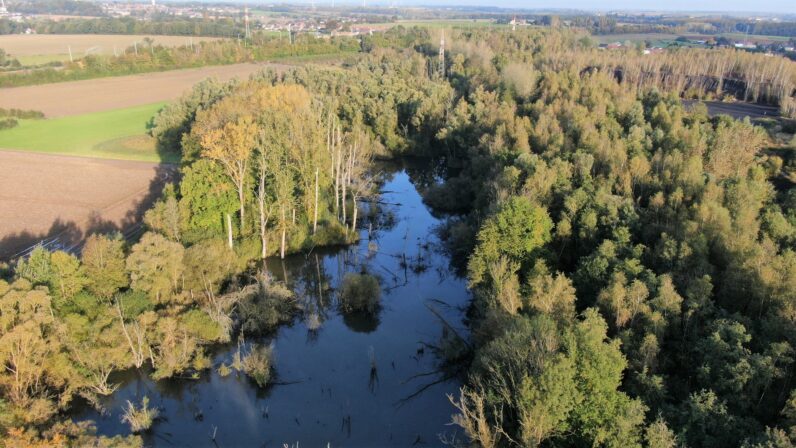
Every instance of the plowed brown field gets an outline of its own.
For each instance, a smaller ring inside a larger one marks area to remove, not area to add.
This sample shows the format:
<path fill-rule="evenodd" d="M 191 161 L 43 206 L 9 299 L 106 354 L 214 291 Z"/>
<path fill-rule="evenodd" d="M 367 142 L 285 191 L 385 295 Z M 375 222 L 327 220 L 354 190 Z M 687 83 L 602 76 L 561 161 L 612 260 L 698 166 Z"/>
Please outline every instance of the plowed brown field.
<path fill-rule="evenodd" d="M 245 64 L 239 64 L 207 67 L 106 78 L 0 89 L 0 108 L 15 108 L 42 111 L 48 117 L 57 117 L 118 109 L 176 99 L 198 82 L 210 77 L 225 81 L 235 78 L 245 79 L 252 74 L 268 68 L 283 70 L 288 66 L 279 64 Z"/>
<path fill-rule="evenodd" d="M 130 233 L 137 230 L 143 213 L 160 193 L 165 182 L 174 179 L 176 169 L 172 166 L 150 163 L 108 160 L 6 151 L 0 151 L 0 259 L 7 259 L 44 239 L 50 249 L 75 249 L 89 232 L 115 230 Z"/>

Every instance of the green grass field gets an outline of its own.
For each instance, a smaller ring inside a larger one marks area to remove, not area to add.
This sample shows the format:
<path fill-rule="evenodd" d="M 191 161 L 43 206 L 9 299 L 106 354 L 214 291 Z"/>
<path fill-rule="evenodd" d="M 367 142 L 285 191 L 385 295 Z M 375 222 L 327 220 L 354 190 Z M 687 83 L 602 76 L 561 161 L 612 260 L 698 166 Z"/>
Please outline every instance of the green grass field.
<path fill-rule="evenodd" d="M 64 62 L 69 61 L 69 54 L 44 54 L 42 55 L 27 55 L 15 56 L 14 58 L 18 60 L 23 66 L 32 66 L 46 64 L 52 62 Z"/>
<path fill-rule="evenodd" d="M 112 159 L 160 162 L 176 162 L 176 156 L 162 156 L 157 153 L 154 140 L 146 134 L 148 122 L 165 103 L 156 103 L 147 105 L 68 117 L 39 120 L 22 120 L 17 127 L 0 131 L 0 148 L 15 150 Z"/>

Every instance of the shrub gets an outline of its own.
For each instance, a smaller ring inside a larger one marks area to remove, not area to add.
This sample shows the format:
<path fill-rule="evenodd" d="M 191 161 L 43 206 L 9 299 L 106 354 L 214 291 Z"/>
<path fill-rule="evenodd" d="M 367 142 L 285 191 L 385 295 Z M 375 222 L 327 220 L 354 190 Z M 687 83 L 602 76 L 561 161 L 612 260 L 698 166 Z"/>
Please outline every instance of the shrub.
<path fill-rule="evenodd" d="M 297 309 L 297 304 L 293 292 L 280 283 L 270 282 L 261 282 L 251 294 L 237 305 L 237 316 L 241 324 L 241 331 L 247 335 L 262 335 L 273 331 L 279 324 L 291 321 Z"/>
<path fill-rule="evenodd" d="M 0 119 L 0 130 L 6 129 L 10 129 L 15 127 L 18 125 L 18 121 L 14 118 L 6 118 L 4 119 Z"/>
<path fill-rule="evenodd" d="M 374 276 L 369 274 L 359 274 L 349 273 L 344 276 L 340 294 L 340 306 L 343 312 L 355 312 L 376 313 L 380 307 L 380 295 L 381 291 L 378 279 Z"/>
<path fill-rule="evenodd" d="M 198 309 L 191 309 L 181 315 L 179 320 L 182 328 L 189 334 L 204 342 L 221 342 L 228 340 L 228 336 L 223 330 L 218 323 L 213 320 L 205 311 Z"/>
<path fill-rule="evenodd" d="M 119 294 L 118 300 L 122 308 L 122 312 L 126 319 L 132 319 L 136 318 L 143 313 L 154 309 L 154 304 L 145 292 L 132 290 Z"/>
<path fill-rule="evenodd" d="M 272 368 L 273 349 L 269 347 L 254 345 L 251 350 L 242 360 L 242 370 L 262 388 L 266 386 L 271 378 Z"/>
<path fill-rule="evenodd" d="M 319 222 L 318 231 L 311 239 L 312 245 L 321 246 L 342 245 L 349 242 L 347 229 L 339 223 L 335 218 L 326 222 Z"/>
<path fill-rule="evenodd" d="M 142 400 L 141 407 L 137 408 L 133 403 L 128 400 L 126 409 L 124 411 L 121 422 L 129 424 L 132 432 L 136 433 L 148 430 L 157 418 L 159 413 L 156 407 L 149 408 L 149 399 L 145 395 Z"/>
<path fill-rule="evenodd" d="M 0 108 L 0 118 L 5 118 L 30 119 L 43 119 L 44 115 L 42 112 L 33 110 L 10 109 L 6 109 Z"/>
<path fill-rule="evenodd" d="M 262 244 L 259 238 L 255 237 L 250 237 L 248 238 L 244 238 L 238 241 L 235 245 L 234 251 L 235 251 L 237 266 L 239 270 L 244 270 L 252 260 L 259 260 L 261 253 Z"/>
<path fill-rule="evenodd" d="M 217 371 L 218 373 L 221 377 L 225 377 L 232 373 L 232 369 L 224 363 L 223 363 L 218 367 Z"/>

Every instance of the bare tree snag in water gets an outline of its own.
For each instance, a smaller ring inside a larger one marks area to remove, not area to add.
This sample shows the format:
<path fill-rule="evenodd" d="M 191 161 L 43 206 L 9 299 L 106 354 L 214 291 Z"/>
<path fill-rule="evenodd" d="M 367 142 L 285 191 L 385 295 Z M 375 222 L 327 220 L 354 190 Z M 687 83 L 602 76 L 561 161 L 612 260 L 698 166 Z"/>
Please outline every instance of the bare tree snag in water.
<path fill-rule="evenodd" d="M 228 232 L 228 245 L 231 250 L 233 247 L 233 242 L 232 225 L 231 216 L 228 212 L 226 215 L 227 228 Z"/>
<path fill-rule="evenodd" d="M 134 343 L 125 323 L 121 307 L 120 301 L 117 297 L 115 301 L 116 308 L 121 324 L 122 330 L 131 350 L 135 366 L 139 368 L 142 366 L 146 358 L 144 351 L 144 345 L 146 345 L 143 339 L 143 336 L 137 324 L 134 328 L 136 335 L 136 343 Z"/>
<path fill-rule="evenodd" d="M 313 224 L 313 236 L 317 233 L 318 209 L 319 187 L 319 171 L 316 167 L 315 176 L 315 193 L 314 206 L 313 211 L 314 209 Z"/>

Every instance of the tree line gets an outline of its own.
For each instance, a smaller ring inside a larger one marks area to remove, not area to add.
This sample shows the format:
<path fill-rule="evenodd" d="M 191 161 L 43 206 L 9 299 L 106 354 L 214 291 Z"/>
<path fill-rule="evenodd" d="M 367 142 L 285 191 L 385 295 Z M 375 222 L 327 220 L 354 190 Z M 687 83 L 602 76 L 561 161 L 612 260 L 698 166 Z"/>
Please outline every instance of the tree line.
<path fill-rule="evenodd" d="M 21 1 L 7 2 L 9 11 L 27 14 L 53 14 L 83 16 L 105 16 L 104 12 L 99 4 L 92 3 L 73 0 L 46 0 L 42 1 Z"/>
<path fill-rule="evenodd" d="M 52 20 L 40 19 L 18 22 L 11 22 L 0 26 L 0 34 L 15 34 L 23 32 L 28 28 L 32 29 L 38 34 L 134 34 L 161 35 L 200 36 L 230 37 L 237 38 L 245 35 L 245 30 L 242 24 L 230 18 L 211 19 L 195 19 L 166 16 L 143 20 L 133 17 L 112 18 L 108 17 L 96 18 L 74 18 L 66 20 Z M 82 4 L 86 2 L 77 2 Z"/>
<path fill-rule="evenodd" d="M 71 62 L 24 71 L 0 73 L 0 87 L 11 87 L 78 80 L 197 67 L 262 61 L 293 56 L 344 55 L 359 51 L 360 45 L 355 39 L 344 37 L 336 37 L 324 40 L 305 35 L 297 36 L 292 42 L 286 38 L 257 35 L 250 40 L 243 41 L 231 40 L 204 41 L 173 47 L 158 45 L 155 39 L 144 38 L 141 42 L 120 50 L 117 55 L 88 55 Z"/>

